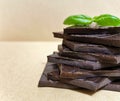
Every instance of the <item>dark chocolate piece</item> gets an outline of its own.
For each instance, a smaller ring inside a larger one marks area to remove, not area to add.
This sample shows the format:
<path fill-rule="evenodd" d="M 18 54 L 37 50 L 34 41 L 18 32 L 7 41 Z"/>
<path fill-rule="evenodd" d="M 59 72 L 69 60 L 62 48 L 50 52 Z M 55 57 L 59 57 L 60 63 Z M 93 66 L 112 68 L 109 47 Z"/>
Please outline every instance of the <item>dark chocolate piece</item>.
<path fill-rule="evenodd" d="M 101 88 L 102 87 L 103 87 L 111 82 L 111 80 L 107 78 L 103 77 L 99 77 L 89 78 L 73 79 L 74 80 L 68 79 L 61 79 L 59 76 L 59 71 L 55 70 L 56 71 L 49 72 L 48 75 L 48 79 L 50 79 L 54 81 L 60 81 L 64 83 L 73 85 L 78 87 L 85 88 L 90 90 L 95 91 Z"/>
<path fill-rule="evenodd" d="M 54 62 L 52 63 L 63 64 L 73 66 L 79 67 L 85 69 L 95 70 L 103 68 L 110 68 L 114 66 L 116 66 L 116 64 L 104 63 L 100 63 L 99 61 L 93 62 L 95 61 L 91 61 L 79 59 L 75 59 L 61 56 L 58 55 L 58 53 L 54 53 L 56 54 L 49 55 L 48 58 L 48 62 Z"/>
<path fill-rule="evenodd" d="M 65 38 L 66 34 L 65 36 L 62 31 L 60 32 L 53 32 L 54 37 L 57 38 Z M 67 36 L 68 36 L 68 35 L 67 34 Z M 72 39 L 72 38 L 71 37 L 71 39 Z"/>
<path fill-rule="evenodd" d="M 98 53 L 112 55 L 120 55 L 120 48 L 116 48 L 106 47 L 102 45 L 88 44 L 75 42 L 66 40 L 63 40 L 63 45 L 67 46 L 69 48 L 74 51 L 81 52 L 87 53 L 85 52 L 89 53 L 87 52 L 92 53 Z"/>
<path fill-rule="evenodd" d="M 105 63 L 103 62 L 107 63 L 118 64 L 120 63 L 120 55 L 111 55 L 96 53 L 88 53 L 78 52 L 72 51 L 68 48 L 66 46 L 58 45 L 59 54 L 62 56 L 73 58 L 86 60 L 95 61 L 99 61 Z"/>
<path fill-rule="evenodd" d="M 91 78 L 77 79 L 72 80 L 68 79 L 61 79 L 59 76 L 57 71 L 53 71 L 49 73 L 48 74 L 48 78 L 52 80 L 53 82 L 57 80 L 58 81 L 62 83 L 62 82 L 67 84 L 70 85 L 68 84 L 72 85 L 71 84 L 75 86 L 73 87 L 78 87 L 78 89 L 83 88 L 88 89 L 94 91 L 98 90 L 100 88 L 104 90 L 117 91 L 119 91 L 120 93 L 120 80 L 116 80 L 112 82 L 110 81 L 112 81 L 112 79 L 110 80 L 111 79 L 99 78 L 101 77 Z M 110 84 L 107 84 L 103 87 L 102 86 L 106 83 L 108 83 Z M 110 82 L 112 83 L 110 83 L 109 82 Z"/>
<path fill-rule="evenodd" d="M 75 26 L 70 27 L 64 28 L 64 34 L 113 34 L 120 33 L 120 27 L 103 27 L 95 28 L 85 27 L 81 27 L 77 26 L 79 27 Z"/>
<path fill-rule="evenodd" d="M 105 90 L 116 91 L 120 92 L 120 80 L 117 80 L 109 84 L 103 88 Z"/>
<path fill-rule="evenodd" d="M 120 47 L 120 33 L 118 34 L 113 35 L 107 34 L 102 34 L 104 35 L 98 34 L 94 35 L 96 34 L 90 35 L 76 35 L 72 34 L 70 35 L 66 35 L 61 32 L 53 32 L 54 36 L 54 37 L 59 38 L 67 39 L 73 41 L 86 43 L 97 44 L 103 45 L 116 47 Z"/>
<path fill-rule="evenodd" d="M 42 75 L 39 81 L 38 86 L 39 87 L 54 87 L 59 88 L 72 89 L 78 89 L 78 87 L 68 84 L 63 83 L 58 81 L 48 80 L 47 77 L 47 73 L 52 72 L 52 71 L 57 69 L 58 71 L 57 65 L 52 63 L 47 63 L 44 70 Z"/>
<path fill-rule="evenodd" d="M 62 82 L 76 86 L 83 88 L 89 89 L 90 90 L 95 91 L 105 86 L 111 82 L 111 80 L 107 78 L 101 77 L 103 78 L 99 77 L 95 77 L 93 78 L 79 79 L 70 80 L 64 79 L 61 80 Z"/>
<path fill-rule="evenodd" d="M 47 74 L 48 72 L 52 72 L 52 71 L 57 69 L 56 66 L 58 65 L 51 63 L 47 63 L 42 75 L 39 81 L 38 86 L 39 87 L 52 87 L 59 88 L 70 89 L 74 89 L 78 90 L 82 88 L 68 84 L 62 83 L 64 82 L 49 80 L 47 78 Z M 102 89 L 106 90 L 115 91 L 120 91 L 120 81 L 114 81 L 116 82 L 111 82 L 113 83 L 109 84 L 102 88 Z"/>
<path fill-rule="evenodd" d="M 76 79 L 80 78 L 93 77 L 99 77 L 97 76 L 106 77 L 120 77 L 120 68 L 118 68 L 114 67 L 114 68 L 110 70 L 104 69 L 106 70 L 97 70 L 93 71 L 89 70 L 81 69 L 79 67 L 75 67 L 61 64 L 59 64 L 60 76 L 62 78 Z"/>

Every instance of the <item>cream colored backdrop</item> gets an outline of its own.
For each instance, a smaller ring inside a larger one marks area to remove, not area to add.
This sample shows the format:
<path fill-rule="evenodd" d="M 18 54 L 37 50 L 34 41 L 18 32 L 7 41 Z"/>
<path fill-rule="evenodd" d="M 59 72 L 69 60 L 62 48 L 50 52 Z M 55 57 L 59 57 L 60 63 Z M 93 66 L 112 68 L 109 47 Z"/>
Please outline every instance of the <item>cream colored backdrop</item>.
<path fill-rule="evenodd" d="M 72 14 L 87 14 L 91 16 L 98 15 L 102 13 L 110 13 L 112 14 L 120 17 L 120 0 L 0 0 L 0 40 L 17 41 L 15 40 L 22 41 L 38 41 L 55 40 L 52 35 L 52 32 L 55 31 L 60 31 L 64 27 L 62 23 L 63 23 L 64 18 Z"/>

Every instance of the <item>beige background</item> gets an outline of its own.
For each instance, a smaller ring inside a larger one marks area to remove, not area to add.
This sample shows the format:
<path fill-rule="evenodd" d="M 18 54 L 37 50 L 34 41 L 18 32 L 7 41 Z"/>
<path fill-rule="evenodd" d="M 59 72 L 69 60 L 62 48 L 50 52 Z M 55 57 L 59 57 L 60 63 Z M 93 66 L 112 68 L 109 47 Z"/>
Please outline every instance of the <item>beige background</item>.
<path fill-rule="evenodd" d="M 72 14 L 86 14 L 91 16 L 98 15 L 104 13 L 110 13 L 112 14 L 120 17 L 120 0 L 0 0 L 0 40 L 4 40 L 17 41 L 15 40 L 22 41 L 40 41 L 55 40 L 52 35 L 52 32 L 62 30 L 63 27 L 66 27 L 62 25 L 64 18 Z"/>

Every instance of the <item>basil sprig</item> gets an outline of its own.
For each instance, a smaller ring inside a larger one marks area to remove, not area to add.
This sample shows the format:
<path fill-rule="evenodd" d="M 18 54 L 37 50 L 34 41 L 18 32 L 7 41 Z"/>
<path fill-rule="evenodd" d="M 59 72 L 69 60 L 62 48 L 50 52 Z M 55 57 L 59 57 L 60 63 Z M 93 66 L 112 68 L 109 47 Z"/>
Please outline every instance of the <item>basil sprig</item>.
<path fill-rule="evenodd" d="M 64 24 L 66 25 L 81 26 L 88 26 L 93 22 L 95 22 L 97 25 L 102 26 L 120 26 L 120 18 L 117 17 L 110 14 L 104 14 L 97 16 L 93 17 L 93 18 L 86 15 L 80 14 L 82 15 L 73 15 L 68 17 L 64 20 Z"/>
<path fill-rule="evenodd" d="M 80 14 L 82 15 L 73 15 L 68 17 L 64 20 L 64 24 L 67 25 L 73 25 L 84 26 L 88 26 L 91 22 L 92 24 L 92 18 L 86 15 Z"/>
<path fill-rule="evenodd" d="M 102 15 L 94 17 L 93 20 L 94 18 L 94 23 L 95 21 L 98 25 L 103 26 L 120 26 L 120 18 L 117 17 L 109 14 L 102 14 Z"/>

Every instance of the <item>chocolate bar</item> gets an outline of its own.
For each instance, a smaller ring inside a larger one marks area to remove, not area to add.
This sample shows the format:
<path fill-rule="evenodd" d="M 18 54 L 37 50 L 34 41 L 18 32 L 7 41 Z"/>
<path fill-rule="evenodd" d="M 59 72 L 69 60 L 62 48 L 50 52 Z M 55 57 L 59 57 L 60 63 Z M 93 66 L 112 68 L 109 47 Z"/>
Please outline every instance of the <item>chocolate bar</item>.
<path fill-rule="evenodd" d="M 120 48 L 116 48 L 106 47 L 102 45 L 88 44 L 75 42 L 66 40 L 63 40 L 63 45 L 67 46 L 69 48 L 74 51 L 88 53 L 88 52 L 91 53 L 98 53 L 112 55 L 119 55 L 120 53 Z"/>
<path fill-rule="evenodd" d="M 70 27 L 64 28 L 64 34 L 89 34 L 87 35 L 92 34 L 113 34 L 120 33 L 120 27 L 103 27 L 95 28 L 85 27 L 81 27 L 77 26 L 79 27 L 75 26 Z"/>
<path fill-rule="evenodd" d="M 66 47 L 67 46 L 62 45 L 58 45 L 59 54 L 62 56 L 73 58 L 86 60 L 95 61 L 99 61 L 105 63 L 103 62 L 107 63 L 118 64 L 120 63 L 120 55 L 111 55 L 96 53 L 92 53 L 78 52 L 73 51 Z"/>
<path fill-rule="evenodd" d="M 102 78 L 100 77 L 88 78 L 74 79 L 73 80 L 69 79 L 61 79 L 59 76 L 59 71 L 57 70 L 53 71 L 52 71 L 48 73 L 48 79 L 55 81 L 60 81 L 64 83 L 73 85 L 79 87 L 85 88 L 90 90 L 95 91 L 101 88 L 102 87 L 103 87 L 111 82 L 111 80 L 107 78 L 103 77 Z"/>
<path fill-rule="evenodd" d="M 52 63 L 63 64 L 73 66 L 79 67 L 85 69 L 95 70 L 103 68 L 110 68 L 114 66 L 116 66 L 116 64 L 104 63 L 100 63 L 99 61 L 93 62 L 95 61 L 91 61 L 79 59 L 75 59 L 61 56 L 58 55 L 58 53 L 54 53 L 56 54 L 49 55 L 48 58 L 48 62 L 54 62 Z"/>
<path fill-rule="evenodd" d="M 90 70 L 80 69 L 79 67 L 75 67 L 61 64 L 59 64 L 59 67 L 58 65 L 60 72 L 60 77 L 63 78 L 76 79 L 80 78 L 95 77 L 99 77 L 97 76 L 102 77 L 120 77 L 120 68 L 114 67 L 112 68 L 114 69 L 109 69 L 108 71 L 107 69 L 99 70 L 92 71 Z"/>
<path fill-rule="evenodd" d="M 120 47 L 120 33 L 111 35 L 112 34 L 100 34 L 86 35 L 77 35 L 73 34 L 67 35 L 63 34 L 63 32 L 53 32 L 54 36 L 54 37 L 59 38 L 61 38 L 73 41 L 85 43 L 98 44 L 103 45 L 116 47 Z"/>

